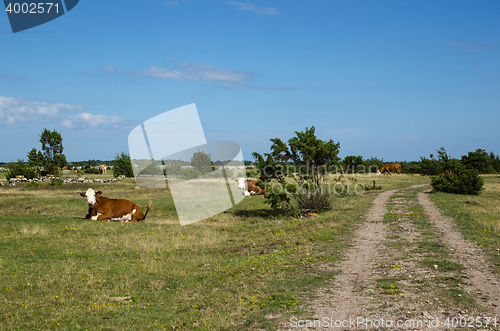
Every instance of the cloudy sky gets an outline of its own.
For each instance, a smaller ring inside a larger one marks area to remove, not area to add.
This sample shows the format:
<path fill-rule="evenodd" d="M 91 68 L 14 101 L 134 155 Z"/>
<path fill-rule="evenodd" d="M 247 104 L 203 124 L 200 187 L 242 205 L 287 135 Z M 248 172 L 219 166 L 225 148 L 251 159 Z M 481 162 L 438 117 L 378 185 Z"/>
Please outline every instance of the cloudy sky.
<path fill-rule="evenodd" d="M 40 148 L 39 135 L 44 128 L 60 131 L 68 161 L 95 159 L 110 160 L 123 151 L 128 152 L 128 136 L 133 128 L 150 118 L 172 109 L 195 103 L 208 141 L 226 140 L 238 143 L 242 148 L 245 159 L 251 159 L 251 152 L 268 152 L 271 138 L 289 139 L 296 132 L 315 125 L 317 137 L 341 142 L 340 156 L 355 155 L 380 157 L 386 161 L 417 160 L 444 146 L 450 156 L 459 157 L 479 147 L 500 155 L 500 1 L 431 1 L 275 0 L 246 2 L 214 0 L 142 1 L 82 1 L 70 12 L 55 20 L 29 30 L 12 34 L 6 12 L 0 14 L 0 161 L 6 162 L 24 158 L 33 147 Z"/>

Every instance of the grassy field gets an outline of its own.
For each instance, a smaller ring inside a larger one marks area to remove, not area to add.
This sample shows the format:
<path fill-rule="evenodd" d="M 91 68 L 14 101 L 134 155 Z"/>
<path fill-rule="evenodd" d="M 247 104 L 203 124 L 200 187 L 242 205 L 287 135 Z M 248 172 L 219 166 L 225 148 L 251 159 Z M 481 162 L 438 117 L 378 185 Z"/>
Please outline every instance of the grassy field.
<path fill-rule="evenodd" d="M 301 304 L 311 299 L 310 291 L 323 285 L 323 281 L 336 273 L 329 266 L 342 258 L 346 247 L 351 244 L 352 232 L 362 220 L 378 191 L 370 191 L 362 195 L 336 196 L 333 210 L 316 215 L 299 218 L 281 215 L 268 207 L 261 196 L 248 197 L 234 208 L 204 221 L 183 227 L 178 224 L 173 203 L 168 191 L 164 189 L 137 189 L 134 180 L 124 179 L 111 184 L 68 184 L 58 187 L 25 188 L 3 186 L 0 190 L 0 247 L 2 251 L 0 259 L 0 329 L 11 330 L 150 330 L 165 329 L 208 330 L 275 329 L 276 321 L 272 318 L 278 314 L 301 315 Z M 85 220 L 86 200 L 78 195 L 89 187 L 102 191 L 105 197 L 131 199 L 144 209 L 149 199 L 154 202 L 146 222 L 136 224 Z M 430 182 L 429 178 L 416 175 L 396 176 L 348 176 L 342 180 L 346 186 L 361 183 L 371 186 L 374 179 L 383 190 Z M 488 187 L 482 196 L 474 197 L 435 195 L 438 202 L 446 207 L 445 199 L 466 200 L 489 199 L 490 191 Z M 499 197 L 498 178 L 486 183 L 497 187 L 490 189 Z M 466 208 L 476 208 L 475 203 L 461 203 Z M 100 176 L 95 178 L 109 178 L 109 174 Z"/>
<path fill-rule="evenodd" d="M 37 188 L 3 186 L 0 190 L 0 246 L 3 251 L 0 259 L 1 329 L 15 330 L 20 329 L 102 330 L 163 329 L 237 330 L 254 327 L 272 329 L 275 322 L 265 316 L 280 311 L 296 312 L 302 301 L 307 299 L 307 293 L 333 274 L 325 266 L 339 259 L 350 240 L 349 235 L 369 207 L 375 194 L 369 194 L 335 198 L 335 210 L 303 218 L 287 217 L 270 210 L 262 197 L 248 197 L 234 208 L 207 220 L 183 227 L 178 224 L 170 195 L 166 189 L 136 189 L 133 179 L 124 179 L 111 184 L 68 184 L 58 187 L 44 186 Z M 143 208 L 149 200 L 153 200 L 153 207 L 146 222 L 137 224 L 93 221 L 84 219 L 87 209 L 85 200 L 78 194 L 89 187 L 103 191 L 103 196 L 133 200 Z M 109 298 L 124 297 L 121 302 Z"/>
<path fill-rule="evenodd" d="M 480 195 L 474 196 L 468 196 L 440 193 L 436 193 L 432 195 L 434 201 L 444 214 L 454 218 L 457 226 L 465 238 L 482 248 L 497 276 L 500 277 L 500 177 L 497 175 L 486 175 L 482 177 L 485 179 L 484 191 Z"/>

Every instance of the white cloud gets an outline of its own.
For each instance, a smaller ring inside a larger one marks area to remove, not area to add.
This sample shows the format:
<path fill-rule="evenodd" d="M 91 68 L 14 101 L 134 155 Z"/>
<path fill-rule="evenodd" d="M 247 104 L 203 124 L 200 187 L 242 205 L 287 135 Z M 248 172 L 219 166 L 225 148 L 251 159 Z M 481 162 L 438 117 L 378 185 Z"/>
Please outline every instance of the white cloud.
<path fill-rule="evenodd" d="M 244 3 L 232 1 L 228 1 L 229 4 L 232 4 L 238 6 L 240 10 L 250 11 L 260 15 L 278 15 L 279 13 L 278 8 L 272 8 L 270 7 L 266 8 L 262 8 L 258 7 L 253 3 Z"/>
<path fill-rule="evenodd" d="M 116 116 L 109 116 L 98 114 L 93 114 L 83 111 L 85 107 L 59 103 L 51 103 L 35 101 L 28 101 L 23 98 L 6 97 L 0 96 L 0 122 L 4 122 L 4 125 L 9 126 L 19 125 L 27 123 L 58 123 L 64 127 L 71 129 L 76 128 L 95 127 L 101 125 L 115 124 L 121 122 L 126 122 L 127 119 Z"/>
<path fill-rule="evenodd" d="M 188 62 L 179 63 L 180 70 L 174 70 L 162 68 L 153 65 L 149 70 L 135 72 L 135 74 L 164 79 L 169 80 L 181 80 L 204 81 L 214 81 L 237 82 L 242 82 L 250 80 L 253 76 L 253 73 L 247 72 L 237 71 L 225 68 L 215 67 L 205 64 L 192 63 Z"/>
<path fill-rule="evenodd" d="M 111 65 L 105 66 L 103 66 L 105 65 L 101 66 L 101 69 L 110 73 L 111 74 L 121 74 L 122 72 L 122 68 L 120 67 L 115 67 Z"/>
<path fill-rule="evenodd" d="M 126 121 L 126 119 L 121 117 L 115 116 L 108 116 L 100 114 L 94 114 L 86 112 L 81 112 L 74 115 L 69 115 L 62 119 L 60 123 L 63 126 L 69 129 L 92 127 L 98 127 L 96 126 L 115 124 Z"/>

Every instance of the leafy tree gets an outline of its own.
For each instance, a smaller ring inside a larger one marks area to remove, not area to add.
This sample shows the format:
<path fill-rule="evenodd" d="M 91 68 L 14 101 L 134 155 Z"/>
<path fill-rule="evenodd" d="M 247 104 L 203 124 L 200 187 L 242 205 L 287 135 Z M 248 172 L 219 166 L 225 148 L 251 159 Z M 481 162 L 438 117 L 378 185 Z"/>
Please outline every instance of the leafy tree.
<path fill-rule="evenodd" d="M 445 163 L 450 159 L 444 147 L 440 147 L 437 151 L 438 155 L 438 160 Z"/>
<path fill-rule="evenodd" d="M 329 193 L 323 191 L 323 185 L 326 180 L 330 166 L 339 160 L 337 155 L 340 147 L 340 143 L 317 139 L 315 135 L 315 129 L 314 125 L 303 132 L 295 132 L 296 136 L 288 140 L 288 145 L 278 138 L 272 139 L 271 153 L 264 153 L 264 157 L 258 153 L 252 153 L 256 160 L 255 164 L 260 173 L 260 180 L 267 182 L 274 179 L 281 184 L 281 188 L 277 190 L 270 190 L 266 195 L 267 202 L 274 208 L 284 207 L 292 209 L 291 198 L 297 202 L 299 211 L 318 211 L 332 207 Z M 292 177 L 296 183 L 292 188 L 285 181 L 286 176 Z"/>
<path fill-rule="evenodd" d="M 34 147 L 28 154 L 28 165 L 31 167 L 35 168 L 39 175 L 41 174 L 41 170 L 44 164 L 44 157 L 41 151 L 37 151 Z"/>
<path fill-rule="evenodd" d="M 401 166 L 401 169 L 402 173 L 415 174 L 419 174 L 421 173 L 421 169 L 420 164 L 418 161 L 412 161 L 408 162 L 404 161 L 405 162 L 400 162 Z"/>
<path fill-rule="evenodd" d="M 498 156 L 496 158 L 492 151 L 489 155 L 484 149 L 478 149 L 473 152 L 468 152 L 468 156 L 462 156 L 462 161 L 464 165 L 472 168 L 483 174 L 488 173 L 494 173 L 499 171 L 500 166 Z"/>
<path fill-rule="evenodd" d="M 444 172 L 443 164 L 438 160 L 434 159 L 432 153 L 429 160 L 428 158 L 422 157 L 420 159 L 420 173 L 423 175 L 437 175 Z"/>
<path fill-rule="evenodd" d="M 362 156 L 355 156 L 351 155 L 353 156 L 346 156 L 342 162 L 347 172 L 354 173 L 358 170 L 358 166 L 364 167 L 363 166 L 363 160 Z"/>
<path fill-rule="evenodd" d="M 381 159 L 371 156 L 370 158 L 365 160 L 363 163 L 363 164 L 367 170 L 369 172 L 376 173 L 384 164 L 383 158 Z"/>
<path fill-rule="evenodd" d="M 191 166 L 198 170 L 201 174 L 205 174 L 213 170 L 213 166 L 211 161 L 210 156 L 202 151 L 198 150 L 199 151 L 194 153 L 192 158 L 191 159 Z"/>
<path fill-rule="evenodd" d="M 18 159 L 17 163 L 10 164 L 8 168 L 9 168 L 9 170 L 5 175 L 6 179 L 9 180 L 10 178 L 14 178 L 17 176 L 23 176 L 28 179 L 36 178 L 37 174 L 34 168 L 29 166 L 28 164 L 23 161 L 25 160 Z"/>
<path fill-rule="evenodd" d="M 45 128 L 40 135 L 40 142 L 42 147 L 40 152 L 33 148 L 28 154 L 28 164 L 38 168 L 39 171 L 41 167 L 46 171 L 55 175 L 57 168 L 65 166 L 66 162 L 66 158 L 64 154 L 62 154 L 63 151 L 62 138 L 61 134 L 54 130 L 51 132 Z"/>
<path fill-rule="evenodd" d="M 113 171 L 114 177 L 117 177 L 121 175 L 125 175 L 127 177 L 134 177 L 130 155 L 123 152 L 120 153 L 122 154 L 115 156 Z"/>

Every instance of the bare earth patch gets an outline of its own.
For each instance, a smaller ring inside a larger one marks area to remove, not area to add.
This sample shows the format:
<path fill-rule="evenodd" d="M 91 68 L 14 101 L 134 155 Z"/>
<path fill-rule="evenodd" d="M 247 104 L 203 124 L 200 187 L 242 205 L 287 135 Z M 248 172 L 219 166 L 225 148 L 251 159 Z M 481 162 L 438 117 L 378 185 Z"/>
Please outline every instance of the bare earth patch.
<path fill-rule="evenodd" d="M 381 327 L 352 324 L 359 318 L 372 321 L 391 320 L 395 322 L 417 321 L 425 324 L 401 325 L 380 325 L 383 330 L 420 330 L 429 329 L 438 330 L 453 329 L 458 325 L 447 325 L 453 319 L 467 323 L 468 328 L 495 330 L 500 329 L 500 283 L 490 271 L 482 252 L 464 238 L 453 226 L 453 220 L 442 215 L 425 193 L 415 191 L 427 185 L 413 185 L 406 189 L 382 192 L 375 200 L 372 207 L 366 216 L 366 221 L 355 233 L 353 247 L 347 252 L 345 260 L 339 263 L 338 267 L 341 273 L 316 294 L 318 298 L 302 308 L 313 311 L 313 316 L 302 319 L 302 323 L 298 325 L 298 319 L 280 322 L 280 330 L 377 329 Z M 332 325 L 336 321 L 351 323 L 338 327 Z M 488 317 L 497 318 L 495 327 Z"/>
<path fill-rule="evenodd" d="M 381 221 L 386 211 L 386 203 L 389 198 L 396 190 L 392 190 L 381 193 L 374 201 L 374 204 L 366 216 L 366 223 L 356 231 L 355 238 L 357 238 L 355 244 L 355 248 L 349 251 L 345 260 L 341 263 L 340 268 L 343 272 L 335 281 L 334 289 L 327 288 L 318 293 L 318 299 L 311 303 L 311 307 L 315 312 L 315 319 L 320 319 L 326 317 L 337 319 L 349 319 L 349 317 L 355 319 L 360 315 L 363 304 L 371 298 L 365 292 L 365 287 L 368 283 L 367 279 L 371 276 L 371 271 L 377 258 L 377 248 L 385 238 L 386 226 Z M 293 328 L 289 330 L 296 330 L 302 328 Z"/>
<path fill-rule="evenodd" d="M 475 293 L 479 295 L 483 302 L 486 304 L 485 309 L 492 310 L 496 316 L 500 316 L 500 284 L 496 278 L 488 269 L 488 265 L 481 251 L 475 247 L 472 243 L 466 241 L 458 231 L 454 229 L 452 219 L 441 214 L 438 208 L 433 204 L 425 193 L 421 192 L 418 195 L 419 201 L 431 221 L 442 233 L 443 242 L 455 251 L 461 263 L 466 267 L 466 271 L 470 278 L 467 288 L 469 294 Z"/>

